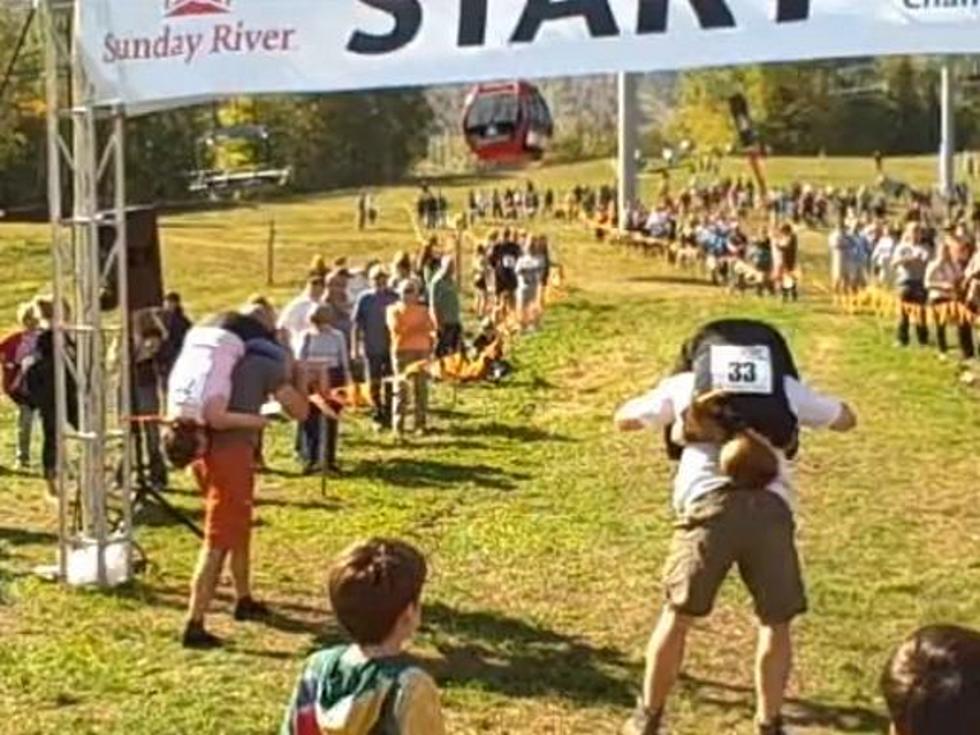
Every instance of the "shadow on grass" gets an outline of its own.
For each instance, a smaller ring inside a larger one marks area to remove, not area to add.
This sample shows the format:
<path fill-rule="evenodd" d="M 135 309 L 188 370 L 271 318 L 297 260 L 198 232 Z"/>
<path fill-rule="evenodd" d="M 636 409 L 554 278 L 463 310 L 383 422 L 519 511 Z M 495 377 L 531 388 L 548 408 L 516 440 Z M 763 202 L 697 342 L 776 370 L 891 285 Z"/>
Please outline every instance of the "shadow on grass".
<path fill-rule="evenodd" d="M 172 514 L 162 507 L 151 502 L 147 502 L 138 506 L 134 516 L 134 521 L 137 526 L 143 526 L 149 528 L 164 528 L 183 525 L 180 521 Z M 200 507 L 189 508 L 181 506 L 174 506 L 175 510 L 182 516 L 199 526 L 200 526 L 204 518 L 204 510 Z"/>
<path fill-rule="evenodd" d="M 269 507 L 292 508 L 304 510 L 318 510 L 330 512 L 335 512 L 340 510 L 345 506 L 342 502 L 335 498 L 325 498 L 321 500 L 312 500 L 308 501 L 298 500 L 286 500 L 278 498 L 265 497 L 259 492 L 254 501 L 254 507 L 261 507 L 265 506 Z M 310 478 L 319 484 L 319 475 Z"/>
<path fill-rule="evenodd" d="M 613 312 L 617 311 L 618 307 L 610 304 L 604 304 L 585 301 L 562 301 L 557 306 L 563 311 L 574 312 L 583 312 L 591 316 L 599 316 L 608 315 Z"/>
<path fill-rule="evenodd" d="M 262 599 L 270 608 L 269 618 L 248 624 L 264 626 L 286 634 L 309 636 L 316 640 L 331 634 L 336 627 L 332 616 L 325 607 L 314 606 L 291 600 L 276 598 Z M 149 606 L 178 610 L 187 609 L 188 589 L 180 586 L 155 585 L 141 580 L 135 580 L 101 594 L 136 601 Z M 214 596 L 209 614 L 213 616 L 231 612 L 235 603 L 234 596 L 226 590 L 218 590 Z"/>
<path fill-rule="evenodd" d="M 494 170 L 487 170 L 476 173 L 467 172 L 427 177 L 419 176 L 403 183 L 407 185 L 421 186 L 425 183 L 431 187 L 487 187 L 489 181 L 499 181 L 503 182 L 502 186 L 506 186 L 508 178 L 521 172 L 518 168 L 511 169 L 502 168 Z M 510 220 L 501 220 L 498 222 L 514 222 Z"/>
<path fill-rule="evenodd" d="M 384 483 L 400 487 L 413 488 L 421 488 L 432 487 L 445 488 L 466 484 L 473 484 L 483 487 L 499 490 L 512 490 L 516 488 L 515 480 L 529 479 L 529 475 L 509 472 L 485 464 L 471 465 L 458 465 L 432 460 L 393 458 L 380 461 L 363 461 L 354 470 L 355 476 L 374 479 Z"/>
<path fill-rule="evenodd" d="M 693 275 L 645 275 L 641 276 L 633 276 L 626 279 L 629 283 L 645 283 L 690 286 L 700 288 L 719 288 L 706 279 Z"/>
<path fill-rule="evenodd" d="M 787 698 L 784 708 L 784 718 L 789 724 L 801 727 L 822 727 L 834 732 L 882 732 L 888 727 L 889 721 L 878 712 L 867 708 L 851 706 L 837 706 L 796 698 Z M 748 718 L 754 710 L 754 690 L 750 687 L 730 684 L 682 674 L 681 680 L 684 687 L 692 692 L 697 699 L 707 704 L 728 710 L 735 709 L 744 709 Z"/>
<path fill-rule="evenodd" d="M 28 470 L 7 467 L 0 464 L 0 478 L 7 477 L 14 477 L 26 479 L 27 478 L 36 477 Z"/>
<path fill-rule="evenodd" d="M 527 443 L 547 442 L 566 443 L 572 443 L 578 441 L 570 437 L 546 431 L 536 427 L 522 424 L 506 424 L 498 422 L 489 422 L 455 427 L 452 432 L 454 436 L 496 438 L 509 440 L 514 442 Z"/>
<path fill-rule="evenodd" d="M 430 408 L 429 412 L 431 416 L 439 418 L 449 418 L 458 419 L 467 418 L 472 414 L 453 408 Z"/>
<path fill-rule="evenodd" d="M 625 707 L 631 704 L 636 684 L 634 672 L 621 652 L 612 648 L 596 648 L 579 639 L 522 620 L 491 612 L 460 611 L 441 604 L 425 605 L 423 630 L 430 635 L 442 658 L 431 663 L 430 668 L 442 685 L 475 683 L 486 689 L 508 696 L 526 698 L 551 695 L 590 705 L 598 703 Z"/>
<path fill-rule="evenodd" d="M 57 540 L 57 535 L 50 532 L 27 529 L 7 527 L 0 527 L 0 543 L 7 543 L 15 546 L 37 544 L 54 544 Z"/>
<path fill-rule="evenodd" d="M 291 470 L 277 469 L 273 467 L 267 466 L 256 474 L 259 476 L 264 476 L 285 479 L 298 479 L 305 476 L 303 472 L 298 470 Z"/>
<path fill-rule="evenodd" d="M 399 450 L 418 451 L 424 451 L 434 449 L 453 449 L 458 451 L 479 450 L 483 450 L 488 449 L 488 443 L 469 440 L 462 438 L 456 438 L 449 434 L 430 434 L 424 441 L 418 442 L 410 442 L 399 445 Z"/>

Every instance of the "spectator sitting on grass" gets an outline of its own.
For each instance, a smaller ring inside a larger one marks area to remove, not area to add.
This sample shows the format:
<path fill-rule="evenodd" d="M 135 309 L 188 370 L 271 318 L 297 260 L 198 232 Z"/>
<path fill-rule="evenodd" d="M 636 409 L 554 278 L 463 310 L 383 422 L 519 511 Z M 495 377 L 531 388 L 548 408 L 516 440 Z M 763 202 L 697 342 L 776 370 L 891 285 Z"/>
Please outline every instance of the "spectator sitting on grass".
<path fill-rule="evenodd" d="M 307 660 L 280 729 L 280 735 L 320 735 L 327 732 L 343 735 L 368 735 L 377 731 L 392 735 L 442 735 L 445 731 L 437 686 L 430 676 L 405 658 L 403 652 L 421 624 L 421 595 L 428 571 L 425 559 L 416 548 L 397 540 L 373 539 L 352 545 L 333 561 L 328 576 L 330 603 L 342 628 L 353 638 L 353 644 L 341 645 L 320 651 Z"/>
<path fill-rule="evenodd" d="M 886 665 L 880 683 L 892 722 L 891 735 L 973 735 L 980 731 L 980 632 L 954 626 L 932 626 L 921 629 L 900 645 Z"/>

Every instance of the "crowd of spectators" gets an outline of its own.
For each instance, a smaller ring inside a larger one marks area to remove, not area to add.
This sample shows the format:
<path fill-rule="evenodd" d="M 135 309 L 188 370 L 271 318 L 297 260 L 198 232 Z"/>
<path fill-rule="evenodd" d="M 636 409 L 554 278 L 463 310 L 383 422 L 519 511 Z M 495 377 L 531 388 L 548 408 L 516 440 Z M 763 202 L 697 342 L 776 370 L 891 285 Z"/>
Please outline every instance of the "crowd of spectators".
<path fill-rule="evenodd" d="M 540 215 L 549 215 L 553 213 L 556 204 L 554 190 L 550 188 L 540 191 L 532 181 L 528 180 L 521 186 L 509 186 L 502 189 L 496 188 L 489 190 L 470 190 L 467 195 L 466 213 L 470 223 L 507 220 L 530 220 Z"/>
<path fill-rule="evenodd" d="M 306 387 L 337 401 L 314 404 L 296 430 L 296 448 L 306 471 L 337 471 L 339 415 L 347 404 L 336 391 L 366 381 L 376 430 L 405 434 L 411 412 L 413 430 L 423 434 L 428 428 L 428 385 L 434 360 L 486 351 L 505 327 L 528 332 L 539 328 L 547 288 L 557 270 L 547 238 L 509 222 L 544 215 L 572 219 L 585 217 L 608 233 L 617 196 L 614 187 L 574 187 L 559 203 L 550 189 L 541 196 L 532 185 L 468 195 L 469 221 L 498 220 L 494 228 L 474 243 L 472 262 L 473 309 L 481 329 L 467 341 L 456 242 L 432 235 L 416 252 L 400 251 L 388 263 L 375 259 L 356 266 L 341 257 L 329 265 L 318 257 L 309 268 L 303 290 L 278 313 L 278 337 L 308 373 Z M 681 265 L 701 263 L 712 281 L 739 290 L 750 288 L 794 301 L 798 298 L 800 228 L 827 227 L 833 289 L 847 296 L 877 285 L 895 290 L 902 305 L 897 334 L 900 344 L 909 344 L 912 325 L 921 344 L 929 342 L 928 317 L 932 317 L 938 349 L 947 351 L 946 327 L 954 322 L 963 357 L 974 357 L 972 319 L 980 305 L 980 259 L 975 246 L 976 212 L 952 212 L 947 225 L 937 226 L 926 200 L 907 192 L 901 216 L 894 215 L 895 195 L 868 190 L 820 190 L 804 185 L 766 192 L 764 221 L 750 227 L 760 194 L 752 180 L 738 179 L 687 188 L 675 196 L 663 191 L 652 208 L 636 203 L 629 212 L 628 232 L 662 243 L 668 258 Z M 402 541 L 375 538 L 355 543 L 334 560 L 329 572 L 329 599 L 351 643 L 316 652 L 305 664 L 282 723 L 282 735 L 315 735 L 327 721 L 337 732 L 366 733 L 383 722 L 387 732 L 440 734 L 445 731 L 436 684 L 423 670 L 401 657 L 420 625 L 427 564 L 421 552 Z M 963 735 L 980 730 L 980 633 L 947 626 L 921 629 L 898 647 L 881 674 L 881 688 L 897 735 Z M 44 436 L 43 467 L 52 495 L 56 431 L 51 298 L 42 297 L 17 308 L 18 328 L 0 343 L 4 390 L 17 406 L 17 465 L 29 468 L 32 427 L 39 416 Z M 132 409 L 139 416 L 160 412 L 160 393 L 191 323 L 175 292 L 158 312 L 133 314 Z M 428 230 L 447 227 L 445 198 L 426 189 L 419 201 L 419 219 Z M 167 475 L 151 428 L 139 434 L 155 484 L 165 485 Z M 74 400 L 69 387 L 69 422 Z"/>
<path fill-rule="evenodd" d="M 740 292 L 753 291 L 761 295 L 778 295 L 785 301 L 798 301 L 803 276 L 801 237 L 806 231 L 826 231 L 830 290 L 838 303 L 854 311 L 861 303 L 874 302 L 878 313 L 894 312 L 896 344 L 909 346 L 913 331 L 920 346 L 933 342 L 944 360 L 951 352 L 950 330 L 954 332 L 960 358 L 965 362 L 976 358 L 975 324 L 980 308 L 980 260 L 975 242 L 980 231 L 980 207 L 959 191 L 950 202 L 883 177 L 874 186 L 816 187 L 802 182 L 763 191 L 753 180 L 741 177 L 694 184 L 672 194 L 666 176 L 653 206 L 637 201 L 627 211 L 625 231 L 616 227 L 616 196 L 613 187 L 576 187 L 568 193 L 566 210 L 558 215 L 587 219 L 599 238 L 627 244 L 663 256 L 672 264 L 688 269 L 700 269 L 712 283 Z"/>

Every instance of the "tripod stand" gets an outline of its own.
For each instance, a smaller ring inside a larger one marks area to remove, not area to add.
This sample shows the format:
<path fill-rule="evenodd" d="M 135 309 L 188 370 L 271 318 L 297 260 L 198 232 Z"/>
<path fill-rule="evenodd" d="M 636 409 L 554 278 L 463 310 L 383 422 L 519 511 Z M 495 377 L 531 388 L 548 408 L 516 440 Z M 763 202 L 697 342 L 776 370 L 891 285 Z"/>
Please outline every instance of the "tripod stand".
<path fill-rule="evenodd" d="M 147 423 L 137 421 L 132 430 L 133 447 L 133 470 L 134 476 L 132 505 L 135 514 L 149 507 L 154 507 L 163 512 L 180 525 L 184 526 L 200 539 L 204 538 L 203 532 L 197 524 L 165 498 L 161 491 L 166 485 L 166 479 L 154 477 L 154 468 L 144 455 L 144 440 L 147 436 Z"/>

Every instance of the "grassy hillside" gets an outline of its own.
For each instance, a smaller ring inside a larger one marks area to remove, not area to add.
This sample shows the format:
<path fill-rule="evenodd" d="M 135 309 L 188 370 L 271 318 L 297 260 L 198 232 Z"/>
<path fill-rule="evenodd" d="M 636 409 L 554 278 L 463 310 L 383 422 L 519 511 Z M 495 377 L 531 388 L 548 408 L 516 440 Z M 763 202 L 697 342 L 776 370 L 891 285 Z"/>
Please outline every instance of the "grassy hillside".
<path fill-rule="evenodd" d="M 975 560 L 980 522 L 973 485 L 980 472 L 974 441 L 980 420 L 976 395 L 958 384 L 954 368 L 925 351 L 893 350 L 889 324 L 842 315 L 813 287 L 795 307 L 733 296 L 589 238 L 576 226 L 550 222 L 546 227 L 570 276 L 573 292 L 547 315 L 544 331 L 517 344 L 514 377 L 504 386 L 465 388 L 454 406 L 447 388 L 435 392 L 437 434 L 398 447 L 373 435 L 357 420 L 345 426 L 340 459 L 351 472 L 321 497 L 318 480 L 294 476 L 290 430 L 273 432 L 270 460 L 276 471 L 261 480 L 255 550 L 257 590 L 279 613 L 269 626 L 231 622 L 229 589 L 214 610 L 213 628 L 232 642 L 225 653 L 188 653 L 176 644 L 196 540 L 162 518 L 148 518 L 137 533 L 153 564 L 147 575 L 112 595 L 66 589 L 33 579 L 28 570 L 53 558 L 54 521 L 39 480 L 0 470 L 0 718 L 3 733 L 249 734 L 274 732 L 303 656 L 321 642 L 337 640 L 323 592 L 325 562 L 358 535 L 393 534 L 414 540 L 430 554 L 434 571 L 418 650 L 438 676 L 453 733 L 616 734 L 639 685 L 645 641 L 659 608 L 659 572 L 670 532 L 669 465 L 654 436 L 623 437 L 610 430 L 610 414 L 622 400 L 650 386 L 672 361 L 680 341 L 711 316 L 745 314 L 771 319 L 787 332 L 810 381 L 853 401 L 863 423 L 851 436 L 807 435 L 799 467 L 800 531 L 812 612 L 801 622 L 790 718 L 804 734 L 883 732 L 875 680 L 889 649 L 904 634 L 927 620 L 975 624 L 980 617 L 980 571 Z M 184 293 L 194 315 L 235 303 L 253 291 L 266 291 L 280 303 L 293 293 L 313 253 L 364 258 L 411 246 L 408 188 L 381 192 L 382 227 L 364 235 L 352 234 L 353 197 L 327 196 L 227 212 L 168 217 L 163 224 L 167 285 Z M 712 619 L 697 627 L 683 684 L 671 707 L 672 731 L 683 735 L 750 732 L 752 623 L 744 591 L 731 580 Z M 44 228 L 0 227 L 0 315 L 43 286 L 48 275 Z M 831 181 L 871 179 L 868 161 L 774 160 L 769 167 L 775 180 L 795 176 Z M 526 172 L 544 187 L 608 179 L 613 172 L 607 162 Z M 264 288 L 265 243 L 271 216 L 279 233 L 276 288 Z M 202 507 L 187 478 L 179 477 L 172 498 L 198 518 Z M 12 413 L 0 407 L 0 465 L 12 455 Z M 931 161 L 890 163 L 910 181 L 928 180 Z M 819 280 L 823 235 L 806 236 L 812 278 Z M 469 183 L 461 182 L 446 191 L 459 203 Z"/>

